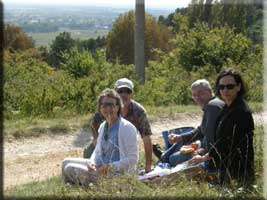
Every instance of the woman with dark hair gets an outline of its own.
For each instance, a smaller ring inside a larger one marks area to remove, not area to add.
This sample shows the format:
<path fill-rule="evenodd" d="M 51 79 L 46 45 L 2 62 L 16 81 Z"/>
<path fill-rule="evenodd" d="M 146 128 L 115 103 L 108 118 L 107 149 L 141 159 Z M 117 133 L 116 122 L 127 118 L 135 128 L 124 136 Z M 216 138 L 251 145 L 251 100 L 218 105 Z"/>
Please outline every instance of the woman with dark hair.
<path fill-rule="evenodd" d="M 224 100 L 226 104 L 218 117 L 215 140 L 216 142 L 209 152 L 209 156 L 213 158 L 220 173 L 220 184 L 229 183 L 233 179 L 237 180 L 240 185 L 252 183 L 254 179 L 254 162 L 253 139 L 254 122 L 253 121 L 252 114 L 244 98 L 245 90 L 243 81 L 239 73 L 231 69 L 227 69 L 220 73 L 216 81 L 216 85 L 217 95 Z"/>
<path fill-rule="evenodd" d="M 98 98 L 97 107 L 99 112 L 104 116 L 105 120 L 100 126 L 98 131 L 99 135 L 96 147 L 90 159 L 78 158 L 70 158 L 64 159 L 62 166 L 62 171 L 63 181 L 83 185 L 87 185 L 91 182 L 94 182 L 98 180 L 99 176 L 110 174 L 118 174 L 130 172 L 134 172 L 136 164 L 138 160 L 137 131 L 134 125 L 120 116 L 120 111 L 122 104 L 119 94 L 114 89 L 105 89 Z"/>

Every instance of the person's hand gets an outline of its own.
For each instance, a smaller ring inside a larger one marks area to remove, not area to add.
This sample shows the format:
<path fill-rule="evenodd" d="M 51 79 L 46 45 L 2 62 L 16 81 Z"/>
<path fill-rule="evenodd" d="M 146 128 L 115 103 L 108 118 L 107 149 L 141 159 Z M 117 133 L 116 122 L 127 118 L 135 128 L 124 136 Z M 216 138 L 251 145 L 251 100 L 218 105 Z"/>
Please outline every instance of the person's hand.
<path fill-rule="evenodd" d="M 203 148 L 199 148 L 196 152 L 197 154 L 204 155 L 205 153 L 205 149 Z"/>
<path fill-rule="evenodd" d="M 104 175 L 106 175 L 110 169 L 110 165 L 106 164 L 103 165 L 98 168 L 97 169 L 98 173 L 103 176 Z"/>
<path fill-rule="evenodd" d="M 94 172 L 98 169 L 96 169 L 96 165 L 93 163 L 91 163 L 87 165 L 89 173 L 90 172 Z"/>
<path fill-rule="evenodd" d="M 200 155 L 197 155 L 193 157 L 188 161 L 190 164 L 197 164 L 201 162 L 205 161 L 204 157 Z"/>
<path fill-rule="evenodd" d="M 180 135 L 174 134 L 172 133 L 168 135 L 168 142 L 171 144 L 176 143 L 182 140 L 182 136 Z"/>

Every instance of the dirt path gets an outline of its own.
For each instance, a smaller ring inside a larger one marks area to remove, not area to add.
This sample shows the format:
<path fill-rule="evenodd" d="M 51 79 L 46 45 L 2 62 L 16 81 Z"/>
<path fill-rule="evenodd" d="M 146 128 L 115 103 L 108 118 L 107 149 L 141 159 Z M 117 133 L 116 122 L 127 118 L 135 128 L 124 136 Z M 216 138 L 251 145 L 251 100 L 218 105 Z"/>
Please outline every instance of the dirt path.
<path fill-rule="evenodd" d="M 40 181 L 60 174 L 62 160 L 67 157 L 81 157 L 83 149 L 89 142 L 91 137 L 91 133 L 81 130 L 74 133 L 66 135 L 58 135 L 54 136 L 48 135 L 39 137 L 8 141 L 4 141 L 4 191 L 12 187 L 34 181 Z M 153 134 L 152 138 L 153 142 L 158 141 L 162 141 L 161 136 L 161 131 L 183 126 L 193 126 L 195 127 L 199 124 L 201 117 L 200 115 L 186 114 L 180 114 L 175 117 L 175 119 L 164 119 L 152 123 L 152 130 Z M 262 123 L 264 118 L 266 123 L 267 114 L 258 114 L 254 116 L 256 123 Z"/>

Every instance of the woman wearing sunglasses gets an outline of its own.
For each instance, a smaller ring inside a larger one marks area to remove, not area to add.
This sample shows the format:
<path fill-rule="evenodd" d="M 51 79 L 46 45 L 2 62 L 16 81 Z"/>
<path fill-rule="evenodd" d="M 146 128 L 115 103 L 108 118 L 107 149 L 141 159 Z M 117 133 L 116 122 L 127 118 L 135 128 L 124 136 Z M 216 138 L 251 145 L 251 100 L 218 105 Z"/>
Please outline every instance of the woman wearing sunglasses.
<path fill-rule="evenodd" d="M 219 170 L 220 174 L 220 184 L 229 183 L 234 179 L 241 185 L 252 183 L 254 179 L 254 162 L 253 139 L 254 124 L 251 112 L 246 101 L 244 99 L 245 90 L 243 81 L 239 73 L 231 69 L 227 69 L 220 73 L 216 81 L 217 95 L 223 99 L 226 104 L 219 116 L 217 122 L 216 134 L 214 147 L 210 149 L 209 155 L 214 159 L 216 166 Z"/>
<path fill-rule="evenodd" d="M 138 160 L 137 131 L 135 127 L 131 123 L 120 116 L 120 111 L 122 107 L 121 99 L 118 93 L 112 89 L 107 89 L 102 92 L 98 98 L 98 110 L 106 120 L 99 126 L 99 135 L 96 147 L 90 159 L 78 158 L 69 158 L 64 160 L 62 166 L 62 174 L 64 182 L 69 182 L 75 184 L 87 185 L 91 182 L 94 182 L 98 180 L 99 176 L 110 174 L 118 174 L 130 172 L 134 172 L 136 164 Z"/>

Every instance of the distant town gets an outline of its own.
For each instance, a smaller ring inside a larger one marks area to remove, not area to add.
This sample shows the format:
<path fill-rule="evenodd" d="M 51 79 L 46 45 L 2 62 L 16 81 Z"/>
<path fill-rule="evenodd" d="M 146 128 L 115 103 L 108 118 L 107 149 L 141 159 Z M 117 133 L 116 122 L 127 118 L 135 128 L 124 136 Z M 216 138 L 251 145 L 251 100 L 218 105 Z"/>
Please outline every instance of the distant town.
<path fill-rule="evenodd" d="M 119 14 L 126 12 L 134 8 L 130 8 L 98 7 L 89 6 L 83 7 L 79 6 L 75 7 L 67 6 L 64 7 L 60 6 L 53 6 L 19 5 L 6 5 L 4 11 L 4 22 L 14 24 L 20 26 L 25 32 L 30 33 L 43 33 L 60 31 L 73 30 L 111 30 L 112 24 Z M 175 10 L 155 9 L 147 9 L 146 11 L 157 18 L 161 15 L 165 16 L 169 14 Z"/>

